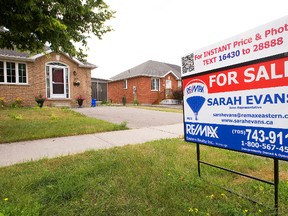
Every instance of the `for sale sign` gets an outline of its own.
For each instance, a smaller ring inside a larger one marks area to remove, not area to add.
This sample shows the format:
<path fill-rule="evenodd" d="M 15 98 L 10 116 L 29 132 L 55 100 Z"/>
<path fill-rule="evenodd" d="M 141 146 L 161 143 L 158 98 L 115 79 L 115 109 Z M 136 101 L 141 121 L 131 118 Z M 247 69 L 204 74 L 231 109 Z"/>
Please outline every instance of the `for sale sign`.
<path fill-rule="evenodd" d="M 287 52 L 288 42 L 288 16 L 280 19 L 241 34 L 229 39 L 198 50 L 182 58 L 182 77 L 211 70 L 246 62 Z"/>
<path fill-rule="evenodd" d="M 261 61 L 255 61 L 239 66 L 214 69 L 205 73 L 195 70 L 195 74 L 192 73 L 182 75 L 183 85 L 185 140 L 187 141 L 254 154 L 285 160 L 288 160 L 288 58 L 286 54 L 288 45 L 285 51 L 283 50 L 275 56 L 264 56 L 271 58 Z M 285 29 L 288 22 L 287 16 L 283 25 L 283 31 L 278 28 L 277 35 L 274 42 L 281 41 L 279 47 L 283 44 L 288 44 L 288 33 Z M 262 29 L 271 29 L 271 22 L 268 27 L 263 26 Z M 263 58 L 262 53 L 258 58 Z M 271 42 L 267 50 L 271 48 Z M 279 25 L 279 20 L 275 23 Z"/>

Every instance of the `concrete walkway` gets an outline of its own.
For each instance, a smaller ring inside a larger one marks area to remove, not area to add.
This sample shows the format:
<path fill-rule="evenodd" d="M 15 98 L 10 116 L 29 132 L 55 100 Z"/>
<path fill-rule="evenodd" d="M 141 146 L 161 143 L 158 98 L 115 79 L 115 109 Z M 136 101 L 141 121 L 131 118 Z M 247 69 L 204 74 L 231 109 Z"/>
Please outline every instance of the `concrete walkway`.
<path fill-rule="evenodd" d="M 83 152 L 88 150 L 92 150 L 108 148 L 127 145 L 130 144 L 138 144 L 154 140 L 169 138 L 174 138 L 183 137 L 183 123 L 159 126 L 154 126 L 121 131 L 109 132 L 85 135 L 54 138 L 40 140 L 19 142 L 15 143 L 3 144 L 0 145 L 0 167 L 12 165 L 18 163 L 45 158 L 51 158 L 59 156 L 69 155 Z"/>

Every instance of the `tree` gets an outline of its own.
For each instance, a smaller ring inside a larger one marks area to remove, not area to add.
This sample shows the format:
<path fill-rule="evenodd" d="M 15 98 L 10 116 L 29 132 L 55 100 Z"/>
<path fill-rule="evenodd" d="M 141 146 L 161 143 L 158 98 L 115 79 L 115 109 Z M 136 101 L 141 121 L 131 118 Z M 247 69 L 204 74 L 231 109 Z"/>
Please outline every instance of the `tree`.
<path fill-rule="evenodd" d="M 86 55 L 82 48 L 76 48 L 75 44 L 79 43 L 85 48 L 87 48 L 87 40 L 92 33 L 101 39 L 104 34 L 112 30 L 111 26 L 106 26 L 104 23 L 112 18 L 115 12 L 109 9 L 108 5 L 102 0 L 0 0 L 0 48 L 14 49 L 15 47 L 21 51 L 29 51 L 33 53 L 43 52 L 45 46 L 49 46 L 55 52 L 63 51 L 71 56 L 75 56 L 81 60 L 85 59 Z"/>

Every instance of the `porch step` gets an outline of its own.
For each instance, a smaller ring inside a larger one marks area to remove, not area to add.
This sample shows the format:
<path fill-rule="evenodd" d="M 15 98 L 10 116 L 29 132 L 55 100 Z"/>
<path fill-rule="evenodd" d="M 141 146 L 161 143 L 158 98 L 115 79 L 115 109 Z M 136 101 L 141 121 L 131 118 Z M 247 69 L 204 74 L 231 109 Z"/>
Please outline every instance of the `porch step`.
<path fill-rule="evenodd" d="M 52 106 L 57 107 L 67 107 L 71 108 L 71 104 L 66 102 L 53 102 Z"/>
<path fill-rule="evenodd" d="M 161 101 L 160 104 L 167 105 L 175 105 L 179 104 L 179 101 L 175 99 L 165 99 Z"/>

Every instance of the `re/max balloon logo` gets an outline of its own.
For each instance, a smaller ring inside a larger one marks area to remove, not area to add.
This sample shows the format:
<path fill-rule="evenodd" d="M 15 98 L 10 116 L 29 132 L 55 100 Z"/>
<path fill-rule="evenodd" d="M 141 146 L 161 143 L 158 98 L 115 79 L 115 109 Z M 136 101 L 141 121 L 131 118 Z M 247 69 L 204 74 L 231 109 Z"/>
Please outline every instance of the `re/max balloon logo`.
<path fill-rule="evenodd" d="M 192 110 L 194 114 L 195 118 L 195 120 L 198 120 L 198 114 L 204 103 L 205 103 L 207 94 L 208 92 L 206 84 L 201 80 L 197 79 L 194 79 L 187 83 L 184 93 L 184 97 L 186 98 L 186 101 L 189 106 Z"/>

